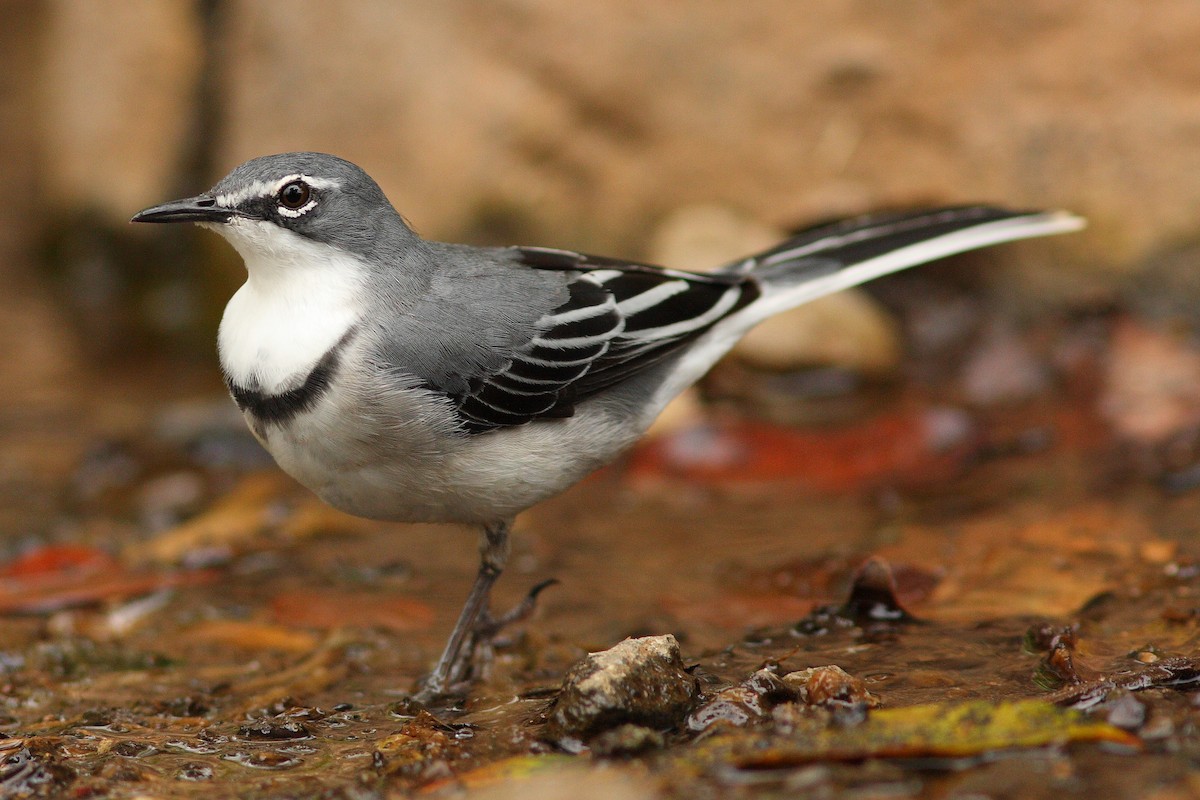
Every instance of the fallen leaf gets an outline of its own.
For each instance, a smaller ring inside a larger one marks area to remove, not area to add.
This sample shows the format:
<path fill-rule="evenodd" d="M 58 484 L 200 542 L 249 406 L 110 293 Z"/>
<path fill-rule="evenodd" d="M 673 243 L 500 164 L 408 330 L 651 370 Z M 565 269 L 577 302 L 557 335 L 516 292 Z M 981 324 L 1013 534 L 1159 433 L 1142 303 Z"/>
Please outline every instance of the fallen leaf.
<path fill-rule="evenodd" d="M 216 573 L 210 570 L 168 571 L 129 570 L 102 551 L 75 545 L 63 546 L 56 545 L 34 550 L 0 568 L 0 613 L 14 614 L 37 614 L 122 600 L 168 588 L 206 584 L 215 579 Z"/>
<path fill-rule="evenodd" d="M 205 512 L 147 542 L 132 545 L 125 555 L 132 562 L 186 563 L 198 554 L 243 552 L 273 540 L 295 541 L 323 533 L 361 530 L 370 523 L 333 510 L 311 494 L 300 490 L 296 484 L 280 472 L 265 472 L 247 476 L 231 491 Z"/>
<path fill-rule="evenodd" d="M 200 551 L 219 549 L 230 549 L 264 533 L 268 529 L 278 524 L 286 509 L 280 506 L 279 499 L 285 494 L 287 487 L 282 478 L 276 473 L 261 473 L 246 477 L 236 487 L 203 513 L 172 529 L 158 535 L 152 540 L 133 544 L 128 554 L 131 560 L 164 563 L 185 562 L 190 554 Z"/>
<path fill-rule="evenodd" d="M 1102 741 L 1133 747 L 1141 744 L 1135 736 L 1105 722 L 1093 720 L 1080 713 L 1035 699 L 995 704 L 981 700 L 959 704 L 939 703 L 873 711 L 861 725 L 833 726 L 817 721 L 782 744 L 773 740 L 764 748 L 761 741 L 733 745 L 732 760 L 740 769 L 782 768 L 818 761 L 854 761 L 870 758 L 968 758 L 1011 749 L 1052 746 L 1081 741 Z"/>
<path fill-rule="evenodd" d="M 0 567 L 0 578 L 27 578 L 37 575 L 61 573 L 68 570 L 90 570 L 115 566 L 115 560 L 108 554 L 98 549 L 81 545 L 60 544 L 38 547 L 26 552 Z"/>
<path fill-rule="evenodd" d="M 315 636 L 307 632 L 273 624 L 235 620 L 207 620 L 187 628 L 186 636 L 197 642 L 239 648 L 251 651 L 269 649 L 292 652 L 309 652 L 319 644 Z"/>

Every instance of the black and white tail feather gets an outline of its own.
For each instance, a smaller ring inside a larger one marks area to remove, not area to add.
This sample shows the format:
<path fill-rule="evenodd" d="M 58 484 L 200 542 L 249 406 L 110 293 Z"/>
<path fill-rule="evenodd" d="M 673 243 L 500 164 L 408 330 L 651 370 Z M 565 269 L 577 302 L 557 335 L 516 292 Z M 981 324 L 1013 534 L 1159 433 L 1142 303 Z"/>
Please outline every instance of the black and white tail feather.
<path fill-rule="evenodd" d="M 754 325 L 772 315 L 820 297 L 916 265 L 958 253 L 1010 241 L 1070 231 L 1083 227 L 1083 220 L 1066 212 L 1015 212 L 988 206 L 964 206 L 915 213 L 866 216 L 810 228 L 766 251 L 703 275 L 553 249 L 524 247 L 509 248 L 511 256 L 526 267 L 570 272 L 569 299 L 540 320 L 537 334 L 515 352 L 505 368 L 474 382 L 470 392 L 456 398 L 460 420 L 467 433 L 479 433 L 542 419 L 571 416 L 578 403 L 663 361 L 690 343 L 696 350 L 657 392 L 663 402 L 695 380 Z"/>

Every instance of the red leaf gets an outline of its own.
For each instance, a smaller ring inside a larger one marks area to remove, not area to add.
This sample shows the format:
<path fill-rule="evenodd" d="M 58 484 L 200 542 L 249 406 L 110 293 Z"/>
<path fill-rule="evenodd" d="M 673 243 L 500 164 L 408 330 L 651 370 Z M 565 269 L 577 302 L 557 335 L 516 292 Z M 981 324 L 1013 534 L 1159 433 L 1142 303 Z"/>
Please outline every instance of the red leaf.
<path fill-rule="evenodd" d="M 101 604 L 150 593 L 164 588 L 207 583 L 215 578 L 217 573 L 210 571 L 166 572 L 130 571 L 101 550 L 77 545 L 54 545 L 33 550 L 0 568 L 0 614 L 20 614 L 47 613 L 63 609 Z"/>

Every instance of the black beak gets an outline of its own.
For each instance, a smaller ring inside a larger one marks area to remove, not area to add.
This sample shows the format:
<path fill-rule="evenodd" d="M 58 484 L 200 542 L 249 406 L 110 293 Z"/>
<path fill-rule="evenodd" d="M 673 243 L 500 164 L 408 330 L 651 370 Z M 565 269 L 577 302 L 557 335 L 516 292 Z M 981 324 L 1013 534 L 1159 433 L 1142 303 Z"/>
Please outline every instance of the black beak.
<path fill-rule="evenodd" d="M 236 211 L 216 206 L 215 198 L 205 195 L 172 201 L 142 210 L 132 217 L 131 222 L 163 223 L 192 222 L 227 223 L 235 215 Z"/>

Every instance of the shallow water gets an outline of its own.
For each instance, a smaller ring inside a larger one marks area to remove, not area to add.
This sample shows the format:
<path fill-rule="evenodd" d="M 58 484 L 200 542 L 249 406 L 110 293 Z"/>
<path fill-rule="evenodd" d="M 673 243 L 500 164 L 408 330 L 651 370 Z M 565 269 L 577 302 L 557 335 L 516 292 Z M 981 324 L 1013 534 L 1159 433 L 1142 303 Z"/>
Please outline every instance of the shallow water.
<path fill-rule="evenodd" d="M 1097 743 L 989 751 L 964 758 L 820 760 L 762 771 L 720 762 L 702 738 L 677 729 L 641 756 L 604 758 L 546 739 L 542 716 L 572 662 L 630 636 L 674 633 L 708 696 L 771 663 L 782 673 L 833 663 L 861 680 L 886 709 L 974 699 L 992 703 L 1047 696 L 1079 682 L 1195 655 L 1200 572 L 1194 565 L 1196 494 L 1168 494 L 1110 467 L 1120 457 L 1087 416 L 1064 399 L 1011 410 L 984 421 L 993 440 L 1013 442 L 1042 425 L 1058 434 L 1040 447 L 978 447 L 952 464 L 924 462 L 894 477 L 873 473 L 831 493 L 828 476 L 763 473 L 736 465 L 683 476 L 651 446 L 519 519 L 511 566 L 496 591 L 496 607 L 514 605 L 537 582 L 556 577 L 533 616 L 502 643 L 489 673 L 462 702 L 417 709 L 404 699 L 436 656 L 475 570 L 475 534 L 467 529 L 368 523 L 332 513 L 274 471 L 228 411 L 209 369 L 143 365 L 81 377 L 76 390 L 5 410 L 2 548 L 8 565 L 0 575 L 0 730 L 8 736 L 0 782 L 10 797 L 284 796 L 377 797 L 483 788 L 522 795 L 536 785 L 558 797 L 585 783 L 598 791 L 687 797 L 846 792 L 864 796 L 937 797 L 984 792 L 992 796 L 1133 795 L 1153 785 L 1186 792 L 1197 742 L 1191 685 L 1118 692 L 1091 712 L 1097 721 L 1119 714 L 1141 749 Z M 871 555 L 890 563 L 900 599 L 914 622 L 856 622 L 817 610 L 844 601 L 856 569 Z M 797 741 L 775 717 L 724 733 L 769 750 Z M 772 457 L 799 462 L 827 443 L 747 435 L 734 425 L 721 434 L 784 450 Z M 1044 665 L 1048 641 L 1069 628 L 1074 676 Z M 871 437 L 901 428 L 866 422 Z"/>

